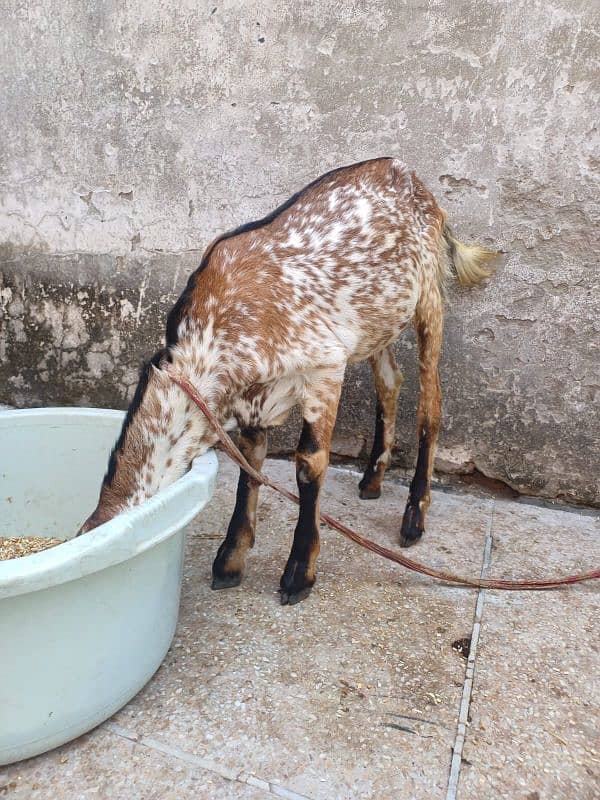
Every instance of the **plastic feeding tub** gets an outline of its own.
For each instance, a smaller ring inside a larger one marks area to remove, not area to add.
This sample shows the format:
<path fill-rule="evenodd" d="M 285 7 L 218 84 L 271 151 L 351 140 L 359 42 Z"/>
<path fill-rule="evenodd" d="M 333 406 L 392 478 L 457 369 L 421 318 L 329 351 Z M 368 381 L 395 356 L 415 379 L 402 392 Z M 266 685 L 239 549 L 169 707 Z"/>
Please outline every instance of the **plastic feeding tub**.
<path fill-rule="evenodd" d="M 196 459 L 188 473 L 155 497 L 84 535 L 48 550 L 20 558 L 0 562 L 0 765 L 42 753 L 89 730 L 119 709 L 146 683 L 160 665 L 171 643 L 178 615 L 185 525 L 206 505 L 213 492 L 217 469 L 216 455 L 212 451 Z M 0 412 L 0 536 L 44 536 L 70 539 L 94 507 L 110 451 L 118 436 L 123 417 L 122 412 L 76 408 L 53 408 Z"/>

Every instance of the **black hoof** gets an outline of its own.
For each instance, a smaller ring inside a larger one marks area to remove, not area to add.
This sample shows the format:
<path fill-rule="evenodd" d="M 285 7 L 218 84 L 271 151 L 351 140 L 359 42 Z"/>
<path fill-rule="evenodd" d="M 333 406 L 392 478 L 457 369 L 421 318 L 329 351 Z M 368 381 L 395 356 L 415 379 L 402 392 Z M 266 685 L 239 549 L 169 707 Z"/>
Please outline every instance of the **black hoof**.
<path fill-rule="evenodd" d="M 373 484 L 373 483 L 376 478 L 376 472 L 371 470 L 371 468 L 367 468 L 359 484 L 359 497 L 362 499 L 376 499 L 380 497 L 381 493 L 381 487 Z"/>
<path fill-rule="evenodd" d="M 363 487 L 359 485 L 359 497 L 364 500 L 377 499 L 381 496 L 381 489 L 368 486 Z"/>
<path fill-rule="evenodd" d="M 211 588 L 216 590 L 230 588 L 237 586 L 242 582 L 242 571 L 228 567 L 228 561 L 231 556 L 231 551 L 228 552 L 224 542 L 220 546 L 212 566 L 212 579 Z"/>
<path fill-rule="evenodd" d="M 293 605 L 303 600 L 308 597 L 314 584 L 315 580 L 307 577 L 308 563 L 303 561 L 289 560 L 280 581 L 280 601 L 282 605 Z"/>
<path fill-rule="evenodd" d="M 417 542 L 422 536 L 424 532 L 424 523 L 420 509 L 417 506 L 407 505 L 403 518 L 402 523 L 399 542 L 401 547 L 409 547 Z"/>
<path fill-rule="evenodd" d="M 410 537 L 405 535 L 401 534 L 399 541 L 400 547 L 405 548 L 410 547 L 418 542 L 423 535 L 423 531 L 419 531 L 413 538 L 412 534 Z"/>
<path fill-rule="evenodd" d="M 217 590 L 231 588 L 239 586 L 242 580 L 242 575 L 233 573 L 228 575 L 218 576 L 213 574 L 211 585 L 212 590 Z"/>
<path fill-rule="evenodd" d="M 280 589 L 280 601 L 281 605 L 294 605 L 300 602 L 308 597 L 312 590 L 312 587 L 309 586 L 296 593 L 289 594 L 282 589 Z"/>

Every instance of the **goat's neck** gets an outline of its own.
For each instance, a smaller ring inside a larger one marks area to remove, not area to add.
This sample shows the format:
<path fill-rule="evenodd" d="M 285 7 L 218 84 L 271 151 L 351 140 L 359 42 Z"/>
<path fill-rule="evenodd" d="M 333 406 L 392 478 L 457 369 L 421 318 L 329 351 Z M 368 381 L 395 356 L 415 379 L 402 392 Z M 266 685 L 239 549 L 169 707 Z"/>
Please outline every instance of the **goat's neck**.
<path fill-rule="evenodd" d="M 110 458 L 108 470 L 103 482 L 97 508 L 82 527 L 81 532 L 91 529 L 126 509 L 140 504 L 181 477 L 189 468 L 191 461 L 214 444 L 217 438 L 202 414 L 178 385 L 173 382 L 165 371 L 151 365 L 143 373 L 117 443 Z M 177 363 L 177 370 L 192 382 L 215 411 L 217 406 L 215 381 L 208 375 L 198 375 L 184 363 Z"/>

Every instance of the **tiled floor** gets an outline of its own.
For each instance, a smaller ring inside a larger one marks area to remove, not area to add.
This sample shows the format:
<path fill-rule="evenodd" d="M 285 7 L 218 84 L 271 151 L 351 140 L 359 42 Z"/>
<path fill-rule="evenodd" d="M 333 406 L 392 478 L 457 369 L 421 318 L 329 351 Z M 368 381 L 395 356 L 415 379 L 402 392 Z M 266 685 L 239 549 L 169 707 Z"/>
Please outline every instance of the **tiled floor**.
<path fill-rule="evenodd" d="M 263 489 L 256 547 L 251 553 L 243 586 L 218 593 L 210 590 L 210 565 L 231 513 L 237 471 L 223 458 L 217 495 L 189 533 L 180 622 L 172 648 L 154 679 L 119 713 L 91 733 L 51 753 L 0 770 L 0 796 L 13 800 L 138 800 L 224 798 L 361 798 L 493 800 L 589 800 L 599 797 L 599 587 L 590 583 L 551 593 L 506 593 L 452 588 L 397 568 L 323 528 L 318 582 L 309 599 L 295 606 L 280 606 L 276 589 L 290 546 L 296 510 Z M 470 575 L 511 576 L 562 574 L 591 568 L 600 562 L 599 517 L 464 494 L 435 491 L 426 537 L 410 552 L 415 559 Z M 356 495 L 357 476 L 341 469 L 330 469 L 323 505 L 327 510 L 389 546 L 395 546 L 407 489 L 391 476 L 379 501 L 362 502 Z M 292 487 L 293 466 L 270 460 L 265 470 Z M 473 636 L 469 665 L 451 646 L 457 639 Z"/>

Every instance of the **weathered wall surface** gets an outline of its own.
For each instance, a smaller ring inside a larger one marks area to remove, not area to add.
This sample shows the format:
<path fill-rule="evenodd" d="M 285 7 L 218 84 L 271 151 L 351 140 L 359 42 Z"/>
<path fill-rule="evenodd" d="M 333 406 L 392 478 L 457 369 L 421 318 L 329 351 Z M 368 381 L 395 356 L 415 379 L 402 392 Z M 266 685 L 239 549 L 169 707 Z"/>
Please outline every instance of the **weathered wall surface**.
<path fill-rule="evenodd" d="M 495 280 L 484 290 L 451 293 L 442 374 L 446 396 L 440 465 L 473 467 L 523 490 L 598 503 L 600 298 L 598 266 L 599 164 L 598 5 L 584 0 L 451 0 L 447 2 L 243 2 L 234 0 L 167 4 L 150 1 L 29 3 L 12 0 L 2 11 L 5 40 L 1 78 L 0 317 L 0 401 L 24 405 L 67 403 L 123 406 L 134 385 L 139 362 L 160 343 L 165 313 L 214 234 L 265 213 L 326 168 L 377 155 L 397 155 L 414 167 L 446 207 L 461 238 L 498 245 L 508 253 Z M 351 369 L 339 421 L 336 450 L 357 456 L 364 448 L 374 412 L 368 368 Z M 414 341 L 409 334 L 397 347 L 408 378 L 399 409 L 398 460 L 410 464 L 413 454 L 416 379 Z M 280 448 L 291 446 L 293 430 L 275 437 Z"/>

